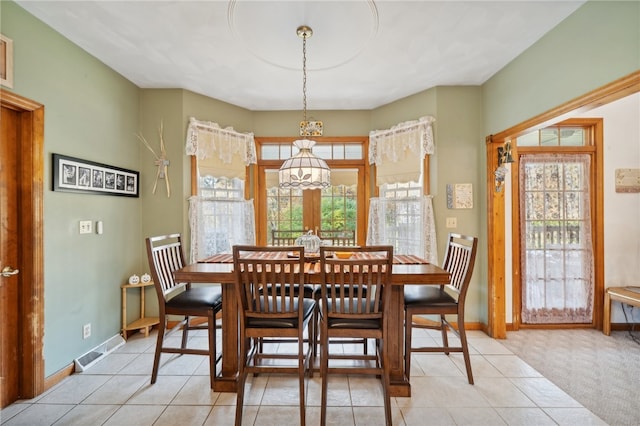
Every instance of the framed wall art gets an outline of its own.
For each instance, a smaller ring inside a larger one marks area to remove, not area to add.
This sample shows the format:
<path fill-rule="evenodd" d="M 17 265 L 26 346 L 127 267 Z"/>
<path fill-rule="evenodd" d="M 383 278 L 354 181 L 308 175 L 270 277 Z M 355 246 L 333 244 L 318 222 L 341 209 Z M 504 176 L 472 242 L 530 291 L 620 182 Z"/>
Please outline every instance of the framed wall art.
<path fill-rule="evenodd" d="M 53 191 L 87 193 L 133 197 L 139 197 L 139 172 L 58 154 L 53 154 Z"/>
<path fill-rule="evenodd" d="M 13 88 L 13 41 L 0 33 L 0 85 L 10 88 Z"/>
<path fill-rule="evenodd" d="M 447 184 L 447 209 L 469 209 L 473 208 L 473 192 L 471 183 L 467 183 L 463 184 Z"/>
<path fill-rule="evenodd" d="M 640 193 L 640 169 L 633 169 L 629 168 L 627 169 L 615 169 L 615 191 L 618 193 Z"/>

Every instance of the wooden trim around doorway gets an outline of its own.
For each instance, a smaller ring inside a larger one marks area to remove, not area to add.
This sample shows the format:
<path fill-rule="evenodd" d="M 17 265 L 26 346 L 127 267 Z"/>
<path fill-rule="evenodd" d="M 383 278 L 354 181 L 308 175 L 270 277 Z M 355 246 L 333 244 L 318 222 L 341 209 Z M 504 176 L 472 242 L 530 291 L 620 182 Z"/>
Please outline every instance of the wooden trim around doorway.
<path fill-rule="evenodd" d="M 487 160 L 487 199 L 488 219 L 487 228 L 488 265 L 487 280 L 488 310 L 488 322 L 486 332 L 494 338 L 506 338 L 507 325 L 505 319 L 505 261 L 504 196 L 496 193 L 494 185 L 494 172 L 497 166 L 496 149 L 506 141 L 528 132 L 546 127 L 553 124 L 566 120 L 577 113 L 587 111 L 636 93 L 640 92 L 640 70 L 639 70 L 588 93 L 494 135 L 490 135 L 486 138 Z M 594 308 L 594 314 L 602 305 L 602 301 L 595 301 Z M 594 324 L 596 328 L 600 328 L 602 323 L 601 318 L 596 318 Z M 602 219 L 602 210 L 595 213 Z"/>
<path fill-rule="evenodd" d="M 19 333 L 20 342 L 19 355 L 20 370 L 19 385 L 20 398 L 30 399 L 45 391 L 45 375 L 43 349 L 44 327 L 44 282 L 43 227 L 44 111 L 43 105 L 0 88 L 0 99 L 2 106 L 17 111 L 19 115 L 20 139 L 16 154 L 20 156 L 18 181 L 21 182 L 18 195 L 21 209 L 19 227 L 20 290 L 19 301 L 20 328 Z"/>

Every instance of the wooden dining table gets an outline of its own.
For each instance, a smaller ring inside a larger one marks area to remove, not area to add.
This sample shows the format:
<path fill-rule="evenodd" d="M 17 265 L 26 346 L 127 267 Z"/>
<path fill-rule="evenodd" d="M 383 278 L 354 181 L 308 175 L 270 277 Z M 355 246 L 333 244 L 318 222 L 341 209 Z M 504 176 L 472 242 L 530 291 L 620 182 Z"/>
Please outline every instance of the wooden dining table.
<path fill-rule="evenodd" d="M 390 364 L 391 386 L 391 396 L 411 397 L 410 375 L 404 368 L 404 285 L 439 285 L 448 283 L 450 279 L 449 273 L 438 266 L 429 263 L 415 256 L 394 256 L 391 287 L 390 304 L 385 314 L 387 319 L 387 337 L 384 342 L 384 349 L 387 353 Z M 182 282 L 201 283 L 220 283 L 222 288 L 222 360 L 221 371 L 214 384 L 214 390 L 220 392 L 236 392 L 239 354 L 238 308 L 231 254 L 221 254 L 186 266 L 174 272 L 175 279 Z M 320 284 L 320 272 L 319 263 L 312 260 L 305 263 L 305 283 Z"/>

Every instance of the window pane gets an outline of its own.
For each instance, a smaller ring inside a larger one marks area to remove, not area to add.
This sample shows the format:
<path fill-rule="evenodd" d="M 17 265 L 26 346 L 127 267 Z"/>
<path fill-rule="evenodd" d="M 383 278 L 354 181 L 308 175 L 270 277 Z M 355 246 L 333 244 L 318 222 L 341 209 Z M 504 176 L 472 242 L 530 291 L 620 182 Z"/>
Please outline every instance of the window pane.
<path fill-rule="evenodd" d="M 521 136 L 516 139 L 517 143 L 515 144 L 518 146 L 538 146 L 539 142 L 539 135 L 537 131 L 524 135 Z"/>
<path fill-rule="evenodd" d="M 585 146 L 585 136 L 583 128 L 562 128 L 560 131 L 560 146 Z"/>
<path fill-rule="evenodd" d="M 279 145 L 265 144 L 264 143 L 261 147 L 261 158 L 265 160 L 269 160 L 280 159 L 279 154 L 280 150 Z"/>
<path fill-rule="evenodd" d="M 550 129 L 544 129 L 540 130 L 540 146 L 558 146 L 558 131 L 554 128 Z"/>
<path fill-rule="evenodd" d="M 362 153 L 363 151 L 363 146 L 360 144 L 345 144 L 345 159 L 362 159 L 363 157 Z"/>
<path fill-rule="evenodd" d="M 331 144 L 316 144 L 312 149 L 313 154 L 314 154 L 318 157 L 325 159 L 331 159 L 332 151 L 331 153 L 332 149 Z"/>
<path fill-rule="evenodd" d="M 333 144 L 332 147 L 332 159 L 344 159 L 344 145 L 342 144 Z"/>

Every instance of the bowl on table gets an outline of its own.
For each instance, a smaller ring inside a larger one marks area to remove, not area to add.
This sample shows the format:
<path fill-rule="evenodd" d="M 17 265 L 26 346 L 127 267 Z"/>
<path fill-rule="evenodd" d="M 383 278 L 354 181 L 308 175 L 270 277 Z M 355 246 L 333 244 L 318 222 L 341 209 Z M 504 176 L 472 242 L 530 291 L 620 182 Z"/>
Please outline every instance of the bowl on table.
<path fill-rule="evenodd" d="M 353 252 L 347 251 L 335 251 L 334 254 L 337 258 L 342 259 L 349 259 L 353 254 Z"/>

